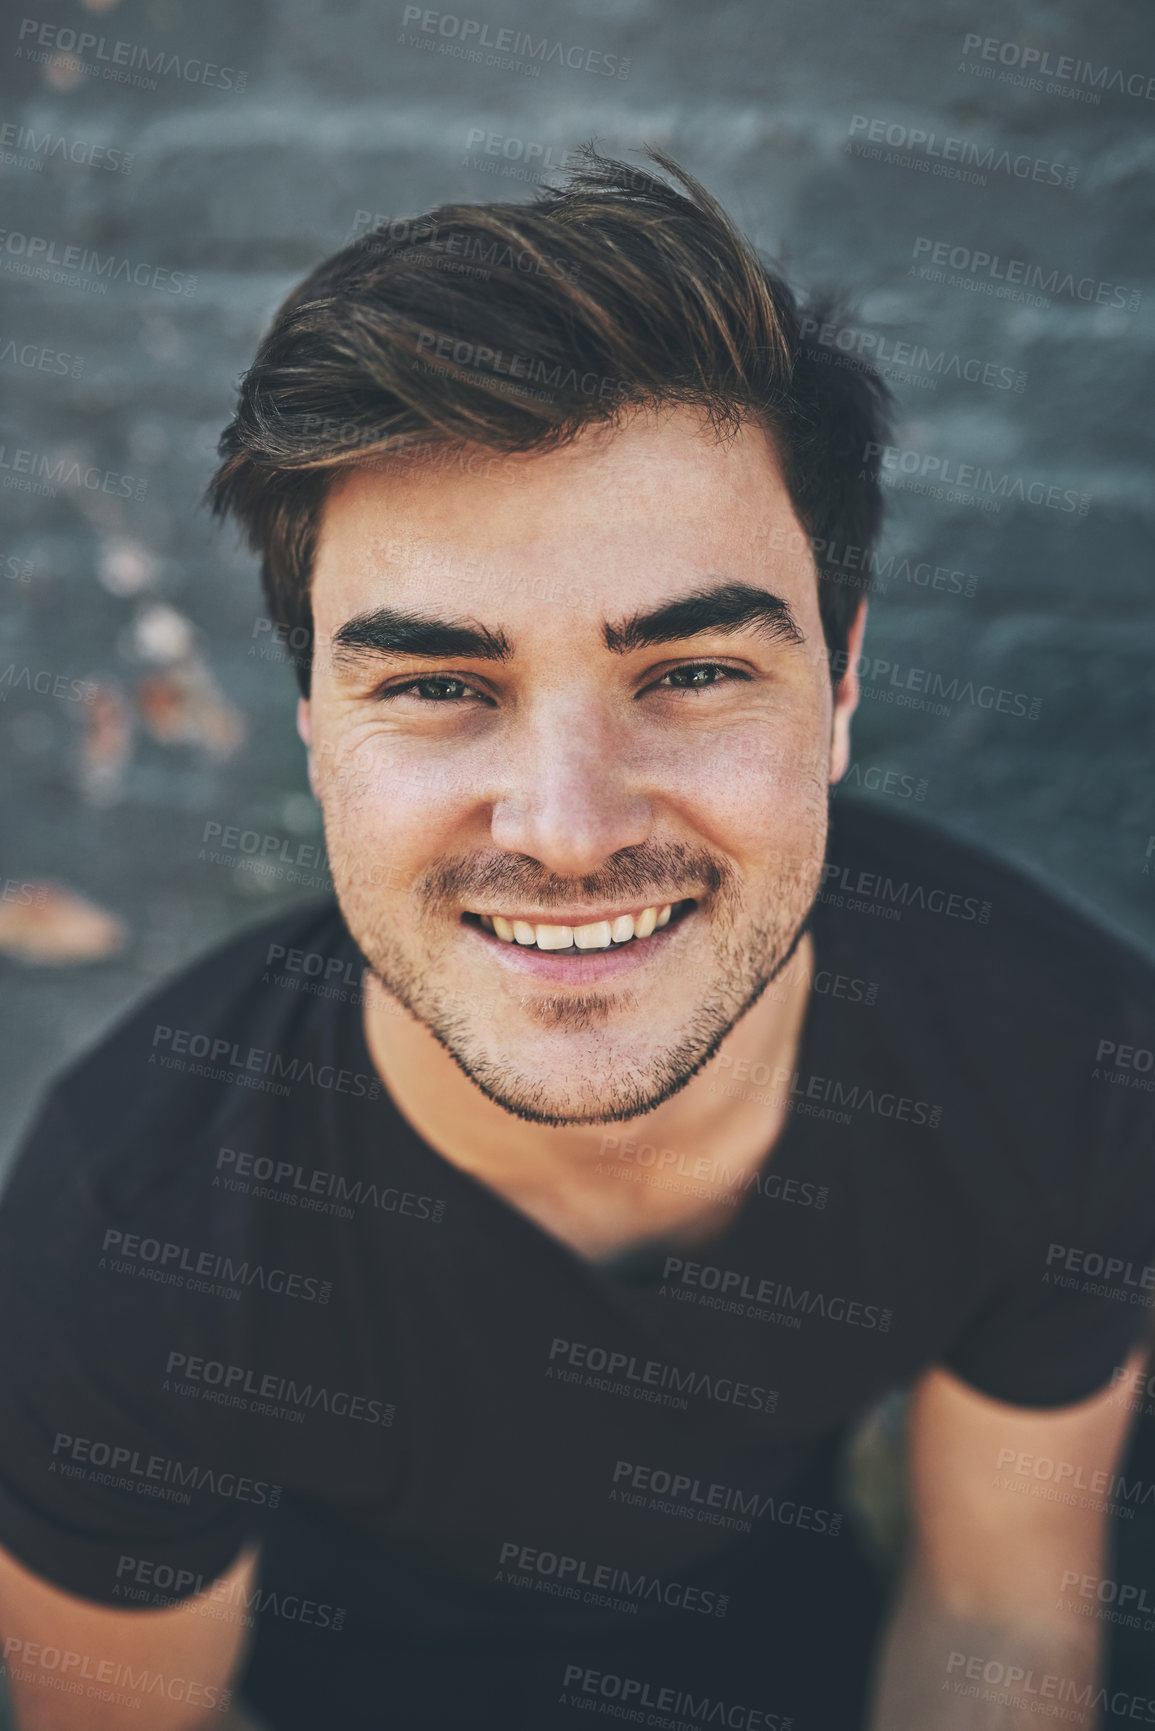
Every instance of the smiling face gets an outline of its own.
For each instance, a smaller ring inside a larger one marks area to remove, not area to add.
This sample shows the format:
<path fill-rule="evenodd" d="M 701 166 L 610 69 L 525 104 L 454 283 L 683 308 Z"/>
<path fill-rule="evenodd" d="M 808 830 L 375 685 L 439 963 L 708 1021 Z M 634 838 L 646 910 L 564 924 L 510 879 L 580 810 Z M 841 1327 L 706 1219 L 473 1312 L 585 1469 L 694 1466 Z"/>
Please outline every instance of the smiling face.
<path fill-rule="evenodd" d="M 311 696 L 300 715 L 339 901 L 349 928 L 383 985 L 430 1031 L 484 1094 L 520 1117 L 547 1124 L 614 1122 L 649 1111 L 688 1082 L 791 954 L 821 878 L 829 784 L 845 767 L 853 678 L 834 703 L 819 615 L 815 571 L 766 436 L 755 425 L 720 443 L 695 409 L 638 412 L 618 430 L 588 430 L 562 450 L 455 469 L 395 463 L 341 474 L 326 500 L 311 588 L 316 641 Z"/>

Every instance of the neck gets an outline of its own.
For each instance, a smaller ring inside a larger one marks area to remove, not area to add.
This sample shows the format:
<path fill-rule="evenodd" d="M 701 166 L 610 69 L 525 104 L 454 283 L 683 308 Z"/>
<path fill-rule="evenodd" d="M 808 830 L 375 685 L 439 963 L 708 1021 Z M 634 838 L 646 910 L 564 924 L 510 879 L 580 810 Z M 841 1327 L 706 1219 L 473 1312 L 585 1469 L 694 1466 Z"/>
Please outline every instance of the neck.
<path fill-rule="evenodd" d="M 805 933 L 786 972 L 788 983 L 774 983 L 727 1035 L 717 1055 L 682 1090 L 649 1113 L 622 1123 L 550 1127 L 519 1120 L 482 1094 L 423 1025 L 409 1015 L 373 976 L 369 976 L 364 1013 L 366 1038 L 372 1059 L 397 1108 L 427 1144 L 460 1167 L 505 1194 L 546 1187 L 578 1190 L 601 1186 L 596 1170 L 632 1141 L 731 1163 L 736 1158 L 748 1168 L 759 1165 L 783 1124 L 785 1113 L 767 1105 L 763 1090 L 737 1088 L 732 1096 L 719 1090 L 745 1061 L 744 1075 L 765 1064 L 770 1072 L 792 1066 L 801 1034 L 815 958 L 809 932 Z M 618 1193 L 635 1188 L 617 1183 Z"/>

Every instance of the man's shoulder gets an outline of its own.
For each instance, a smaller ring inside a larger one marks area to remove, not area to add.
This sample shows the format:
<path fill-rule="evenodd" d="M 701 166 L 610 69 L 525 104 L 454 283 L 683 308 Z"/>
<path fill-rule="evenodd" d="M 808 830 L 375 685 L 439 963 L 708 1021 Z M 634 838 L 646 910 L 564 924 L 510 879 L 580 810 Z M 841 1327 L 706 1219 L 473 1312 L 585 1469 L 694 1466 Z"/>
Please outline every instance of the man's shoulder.
<path fill-rule="evenodd" d="M 957 992 L 998 984 L 1001 997 L 1038 999 L 1041 1012 L 1077 994 L 1089 1009 L 1136 998 L 1151 1001 L 1155 990 L 1155 955 L 1048 874 L 966 836 L 947 823 L 912 814 L 882 811 L 858 799 L 838 801 L 831 827 L 822 900 L 831 907 L 841 931 L 929 982 L 935 965 L 950 968 Z"/>
<path fill-rule="evenodd" d="M 861 1073 L 939 1106 L 941 1129 L 925 1151 L 975 1205 L 976 1218 L 991 1218 L 990 1197 L 1000 1195 L 1000 1215 L 1011 1222 L 1077 1194 L 1138 1195 L 1138 1175 L 1148 1169 L 1155 1091 L 1145 1065 L 1155 1061 L 1155 964 L 1144 950 L 1044 874 L 934 822 L 882 812 L 840 801 L 828 853 L 828 872 L 816 921 L 818 955 L 833 954 L 846 971 L 874 983 L 873 1009 L 839 1006 L 835 1052 L 853 1082 Z"/>
<path fill-rule="evenodd" d="M 128 1171 L 135 1153 L 147 1148 L 151 1169 L 238 1104 L 238 1086 L 221 1068 L 237 1050 L 283 1052 L 299 1041 L 304 1020 L 319 1013 L 318 999 L 282 987 L 292 977 L 281 970 L 295 964 L 301 985 L 333 957 L 345 964 L 345 951 L 355 952 L 334 899 L 282 913 L 221 942 L 144 997 L 60 1074 L 50 1089 L 41 1116 L 73 1127 L 84 1143 L 87 1163 L 94 1176 L 103 1164 L 110 1180 L 114 1163 Z"/>

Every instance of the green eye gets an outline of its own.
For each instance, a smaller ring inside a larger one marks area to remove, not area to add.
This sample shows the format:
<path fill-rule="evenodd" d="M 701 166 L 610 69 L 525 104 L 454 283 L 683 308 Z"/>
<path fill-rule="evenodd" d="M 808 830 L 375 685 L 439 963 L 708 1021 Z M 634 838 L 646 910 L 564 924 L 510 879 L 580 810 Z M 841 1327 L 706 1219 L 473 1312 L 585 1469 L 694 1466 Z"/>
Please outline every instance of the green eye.
<path fill-rule="evenodd" d="M 673 669 L 663 677 L 662 683 L 668 682 L 670 686 L 676 689 L 705 689 L 725 679 L 745 677 L 737 671 L 715 664 L 693 664 Z"/>
<path fill-rule="evenodd" d="M 492 700 L 461 676 L 432 674 L 409 679 L 400 684 L 382 687 L 373 694 L 378 702 L 386 703 L 403 698 L 411 698 L 423 703 L 456 706 L 466 702 L 480 702 L 489 705 Z"/>
<path fill-rule="evenodd" d="M 439 702 L 456 700 L 469 695 L 469 689 L 462 680 L 448 677 L 431 677 L 414 682 L 408 689 L 424 700 Z"/>

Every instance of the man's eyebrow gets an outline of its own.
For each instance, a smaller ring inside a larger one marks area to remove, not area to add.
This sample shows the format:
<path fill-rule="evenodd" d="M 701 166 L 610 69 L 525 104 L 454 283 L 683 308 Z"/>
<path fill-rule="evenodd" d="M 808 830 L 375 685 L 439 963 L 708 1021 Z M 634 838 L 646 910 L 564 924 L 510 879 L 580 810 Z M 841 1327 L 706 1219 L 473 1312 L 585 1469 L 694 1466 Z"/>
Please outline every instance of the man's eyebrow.
<path fill-rule="evenodd" d="M 707 633 L 734 633 L 753 625 L 762 628 L 776 640 L 798 645 L 806 640 L 787 602 L 769 591 L 747 584 L 723 583 L 663 604 L 645 614 L 637 614 L 618 624 L 605 623 L 604 640 L 609 651 L 623 655 L 639 649 Z"/>
<path fill-rule="evenodd" d="M 454 657 L 506 661 L 512 653 L 512 647 L 504 633 L 466 622 L 419 615 L 385 607 L 356 616 L 340 627 L 333 637 L 334 660 L 339 666 L 354 667 L 365 656 L 412 656 L 439 659 Z"/>

